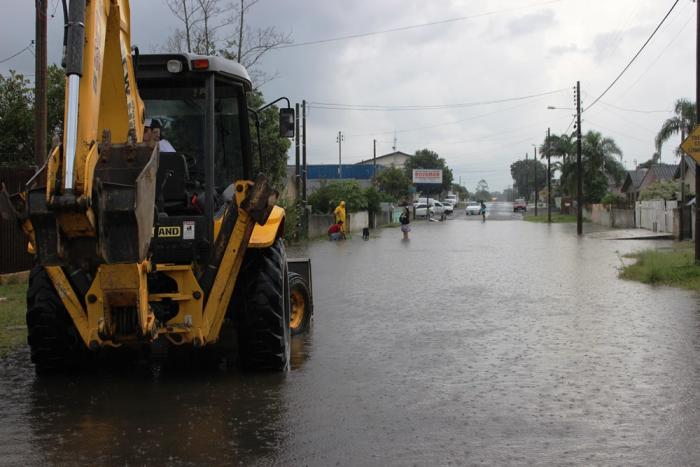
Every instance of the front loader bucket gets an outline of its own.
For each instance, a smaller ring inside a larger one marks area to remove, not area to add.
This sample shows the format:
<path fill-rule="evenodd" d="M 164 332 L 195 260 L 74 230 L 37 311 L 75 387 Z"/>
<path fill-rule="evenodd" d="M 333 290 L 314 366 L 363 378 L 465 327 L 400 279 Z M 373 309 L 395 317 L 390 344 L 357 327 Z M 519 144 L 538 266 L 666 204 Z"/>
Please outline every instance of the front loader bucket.
<path fill-rule="evenodd" d="M 127 145 L 109 144 L 100 150 L 100 159 L 95 168 L 95 178 L 97 183 L 99 247 L 100 253 L 106 263 L 132 263 L 144 261 L 148 251 L 153 228 L 157 170 L 158 166 L 158 146 L 153 147 L 147 144 Z"/>

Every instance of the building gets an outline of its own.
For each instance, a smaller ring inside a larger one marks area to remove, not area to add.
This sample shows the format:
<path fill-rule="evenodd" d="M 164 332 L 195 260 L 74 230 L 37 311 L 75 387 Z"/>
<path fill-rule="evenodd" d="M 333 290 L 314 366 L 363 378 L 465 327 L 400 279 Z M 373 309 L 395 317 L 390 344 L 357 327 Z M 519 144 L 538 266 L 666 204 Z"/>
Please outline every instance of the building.
<path fill-rule="evenodd" d="M 376 157 L 376 164 L 383 167 L 392 167 L 402 169 L 404 168 L 406 162 L 412 155 L 404 153 L 400 151 L 396 151 L 391 153 Z M 371 159 L 363 160 L 355 165 L 372 165 L 375 160 L 374 158 L 369 158 Z"/>
<path fill-rule="evenodd" d="M 375 175 L 375 166 L 372 164 L 343 164 L 339 166 L 338 164 L 316 164 L 312 165 L 307 165 L 307 197 L 328 182 L 340 180 L 355 180 L 363 189 L 372 186 L 372 181 Z M 281 197 L 291 200 L 296 198 L 295 175 L 295 165 L 287 165 L 287 181 L 286 188 Z M 376 173 L 384 169 L 384 166 L 377 164 Z"/>
<path fill-rule="evenodd" d="M 627 205 L 633 207 L 635 202 L 639 199 L 640 187 L 642 181 L 647 171 L 645 168 L 640 168 L 633 170 L 627 170 L 625 178 L 620 192 L 626 197 Z"/>
<path fill-rule="evenodd" d="M 641 192 L 650 185 L 658 181 L 672 180 L 674 178 L 674 174 L 678 166 L 670 164 L 653 164 L 645 173 L 639 186 L 639 191 Z"/>
<path fill-rule="evenodd" d="M 694 159 L 687 155 L 683 155 L 681 162 L 678 166 L 674 174 L 673 178 L 679 180 L 681 179 L 681 170 L 682 164 L 685 164 L 684 171 L 684 176 L 682 182 L 684 186 L 684 192 L 686 196 L 691 193 L 695 193 L 695 181 L 696 163 Z M 679 197 L 680 200 L 680 194 Z"/>

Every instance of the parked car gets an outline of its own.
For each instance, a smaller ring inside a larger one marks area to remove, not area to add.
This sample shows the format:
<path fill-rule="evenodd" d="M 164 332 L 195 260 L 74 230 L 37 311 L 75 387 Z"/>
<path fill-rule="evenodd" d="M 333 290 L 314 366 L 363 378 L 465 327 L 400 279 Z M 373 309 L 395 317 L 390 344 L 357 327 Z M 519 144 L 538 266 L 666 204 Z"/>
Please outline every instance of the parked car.
<path fill-rule="evenodd" d="M 427 207 L 425 203 L 416 203 L 415 205 L 414 203 L 415 212 L 415 216 L 418 217 L 425 217 L 426 213 Z M 433 216 L 435 213 L 433 208 L 432 207 L 428 210 L 429 216 Z"/>
<path fill-rule="evenodd" d="M 437 201 L 431 201 L 430 206 L 434 211 L 436 215 L 440 215 L 444 213 L 445 212 L 445 208 L 443 204 L 441 202 Z"/>
<path fill-rule="evenodd" d="M 444 213 L 447 215 L 452 215 L 454 211 L 454 205 L 447 200 L 443 201 L 440 202 L 443 204 L 444 209 Z"/>
<path fill-rule="evenodd" d="M 522 198 L 515 199 L 515 200 L 513 204 L 513 212 L 526 212 L 527 210 L 527 205 L 524 199 Z"/>
<path fill-rule="evenodd" d="M 467 216 L 472 215 L 479 215 L 481 210 L 481 206 L 479 202 L 471 201 L 467 203 L 466 210 L 466 214 Z"/>

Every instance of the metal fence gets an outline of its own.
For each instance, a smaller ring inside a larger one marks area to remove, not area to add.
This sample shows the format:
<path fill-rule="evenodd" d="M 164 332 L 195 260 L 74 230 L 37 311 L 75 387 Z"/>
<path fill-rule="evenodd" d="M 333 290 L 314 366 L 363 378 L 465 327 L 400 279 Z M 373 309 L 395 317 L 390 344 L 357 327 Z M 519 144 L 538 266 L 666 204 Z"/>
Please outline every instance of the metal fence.
<path fill-rule="evenodd" d="M 6 221 L 0 218 L 0 274 L 17 272 L 30 269 L 33 257 L 27 251 L 28 240 L 16 222 L 12 221 Z M 9 193 L 15 193 L 22 190 L 27 180 L 29 180 L 34 173 L 34 169 L 22 168 L 0 167 L 0 183 L 4 183 Z"/>

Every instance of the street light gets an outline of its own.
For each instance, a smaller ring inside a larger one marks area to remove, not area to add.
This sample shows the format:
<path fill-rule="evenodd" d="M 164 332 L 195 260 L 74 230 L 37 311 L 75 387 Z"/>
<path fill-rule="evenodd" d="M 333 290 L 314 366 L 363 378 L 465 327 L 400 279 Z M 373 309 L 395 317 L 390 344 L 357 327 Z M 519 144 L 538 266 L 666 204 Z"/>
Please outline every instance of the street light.
<path fill-rule="evenodd" d="M 547 106 L 547 109 L 550 110 L 570 110 L 572 111 L 576 109 L 570 108 L 564 108 L 551 106 Z"/>

